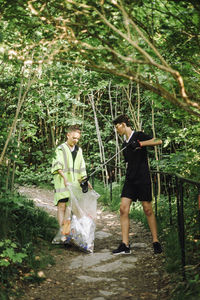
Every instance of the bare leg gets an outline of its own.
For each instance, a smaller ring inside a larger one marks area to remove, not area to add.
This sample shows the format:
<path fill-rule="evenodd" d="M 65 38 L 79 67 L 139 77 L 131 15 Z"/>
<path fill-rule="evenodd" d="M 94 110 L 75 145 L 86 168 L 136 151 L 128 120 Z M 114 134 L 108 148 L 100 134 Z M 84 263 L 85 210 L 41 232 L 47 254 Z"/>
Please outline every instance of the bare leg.
<path fill-rule="evenodd" d="M 153 210 L 151 202 L 143 201 L 142 203 L 144 212 L 147 218 L 147 219 L 152 236 L 153 242 L 158 242 L 157 231 L 157 225 L 155 216 Z"/>
<path fill-rule="evenodd" d="M 63 235 L 69 235 L 70 231 L 71 217 L 71 207 L 67 205 L 66 206 L 65 213 L 63 221 L 62 232 Z"/>
<path fill-rule="evenodd" d="M 57 208 L 57 216 L 58 222 L 60 226 L 61 227 L 62 227 L 64 220 L 65 213 L 66 207 L 66 203 L 60 202 L 59 201 Z"/>
<path fill-rule="evenodd" d="M 132 200 L 128 198 L 123 197 L 121 198 L 120 213 L 120 220 L 122 236 L 122 242 L 129 246 L 129 223 L 130 225 L 129 217 L 129 213 L 130 207 Z"/>
<path fill-rule="evenodd" d="M 65 213 L 64 220 L 70 220 L 71 218 L 71 207 L 68 205 L 66 205 Z"/>

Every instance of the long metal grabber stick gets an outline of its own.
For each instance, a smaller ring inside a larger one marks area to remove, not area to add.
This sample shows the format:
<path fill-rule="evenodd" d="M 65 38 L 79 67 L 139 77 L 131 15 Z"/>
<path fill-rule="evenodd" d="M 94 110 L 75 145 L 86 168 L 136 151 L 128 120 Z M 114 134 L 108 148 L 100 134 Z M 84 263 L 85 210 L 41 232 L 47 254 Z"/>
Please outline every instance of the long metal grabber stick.
<path fill-rule="evenodd" d="M 128 147 L 127 146 L 131 145 L 129 144 L 128 144 L 124 147 L 109 159 L 104 163 L 99 165 L 91 174 L 86 177 L 89 179 L 89 177 L 93 176 L 99 169 L 100 168 L 104 167 L 106 165 L 119 154 L 124 150 Z"/>
<path fill-rule="evenodd" d="M 124 150 L 130 145 L 132 144 L 130 143 L 127 144 L 127 145 L 120 150 L 108 160 L 104 163 L 99 165 L 92 173 L 85 178 L 84 177 L 80 183 L 80 185 L 84 194 L 85 193 L 88 191 L 88 184 L 89 178 L 95 174 L 99 169 L 100 168 L 101 168 L 107 164 L 120 153 Z M 134 151 L 135 151 L 140 148 L 135 148 Z"/>

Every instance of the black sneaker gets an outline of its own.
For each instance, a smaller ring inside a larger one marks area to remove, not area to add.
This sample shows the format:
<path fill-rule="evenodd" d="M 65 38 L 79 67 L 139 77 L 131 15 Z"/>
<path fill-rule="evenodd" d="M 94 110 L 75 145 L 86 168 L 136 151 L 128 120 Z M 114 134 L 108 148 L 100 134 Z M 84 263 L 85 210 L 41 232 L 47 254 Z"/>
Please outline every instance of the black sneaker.
<path fill-rule="evenodd" d="M 154 254 L 158 254 L 162 253 L 162 248 L 160 243 L 158 242 L 154 242 L 153 244 Z"/>
<path fill-rule="evenodd" d="M 128 248 L 125 243 L 121 243 L 118 248 L 112 251 L 112 252 L 114 255 L 121 254 L 131 254 L 130 245 Z"/>

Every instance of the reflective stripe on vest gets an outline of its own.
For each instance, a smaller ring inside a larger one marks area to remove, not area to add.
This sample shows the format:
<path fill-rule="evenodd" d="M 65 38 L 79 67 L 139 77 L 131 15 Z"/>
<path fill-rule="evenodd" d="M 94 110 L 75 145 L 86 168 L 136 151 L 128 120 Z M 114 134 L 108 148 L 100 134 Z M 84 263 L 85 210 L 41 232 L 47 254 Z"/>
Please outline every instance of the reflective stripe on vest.
<path fill-rule="evenodd" d="M 64 173 L 65 171 L 66 170 L 67 170 L 67 154 L 65 149 L 63 145 L 63 143 L 60 147 L 62 148 L 64 159 L 64 166 L 65 164 L 64 169 Z M 67 172 L 68 171 L 66 171 L 66 172 Z"/>
<path fill-rule="evenodd" d="M 79 173 L 87 171 L 86 170 L 86 168 L 82 168 L 78 169 L 68 168 L 67 165 L 67 153 L 63 145 L 63 144 L 59 146 L 62 148 L 64 160 L 64 167 L 63 172 L 71 173 L 69 172 L 71 172 L 79 174 Z"/>
<path fill-rule="evenodd" d="M 84 168 L 80 168 L 79 170 L 75 169 L 73 171 L 73 168 L 66 168 L 62 169 L 63 171 L 64 172 L 69 173 L 73 172 L 78 174 L 85 171 L 87 170 Z M 52 166 L 54 167 L 58 164 L 62 165 L 58 162 L 57 162 Z M 56 175 L 55 173 L 54 175 Z"/>
<path fill-rule="evenodd" d="M 78 169 L 80 170 L 76 169 L 73 170 L 73 168 L 67 168 L 62 170 L 64 171 L 63 172 L 69 173 L 73 172 L 78 174 L 85 171 L 87 170 L 84 168 Z"/>

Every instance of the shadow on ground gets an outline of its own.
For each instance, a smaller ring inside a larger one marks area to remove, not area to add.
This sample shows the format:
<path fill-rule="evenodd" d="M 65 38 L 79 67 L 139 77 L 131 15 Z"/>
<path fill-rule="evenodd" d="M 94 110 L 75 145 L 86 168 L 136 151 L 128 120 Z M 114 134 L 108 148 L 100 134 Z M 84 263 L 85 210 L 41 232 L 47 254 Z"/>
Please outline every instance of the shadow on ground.
<path fill-rule="evenodd" d="M 119 245 L 121 236 L 119 218 L 119 216 L 115 213 L 104 211 L 99 204 L 96 229 L 94 253 L 88 254 L 82 252 L 73 246 L 69 248 L 65 249 L 63 245 L 58 245 L 52 246 L 51 255 L 54 257 L 55 265 L 50 265 L 43 271 L 46 279 L 42 284 L 30 284 L 28 289 L 20 299 L 27 300 L 66 300 L 70 299 L 85 300 L 111 300 L 132 299 L 137 300 L 144 299 L 149 300 L 154 299 L 165 300 L 170 299 L 170 292 L 169 277 L 164 268 L 164 252 L 160 255 L 154 255 L 153 252 L 150 233 L 140 224 L 131 220 L 131 245 L 132 253 L 129 255 L 122 255 L 112 256 L 111 251 Z M 52 192 L 32 187 L 20 187 L 19 192 L 34 200 L 36 204 L 55 216 L 57 211 L 53 205 L 53 196 Z"/>

